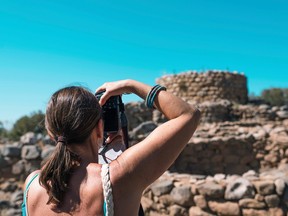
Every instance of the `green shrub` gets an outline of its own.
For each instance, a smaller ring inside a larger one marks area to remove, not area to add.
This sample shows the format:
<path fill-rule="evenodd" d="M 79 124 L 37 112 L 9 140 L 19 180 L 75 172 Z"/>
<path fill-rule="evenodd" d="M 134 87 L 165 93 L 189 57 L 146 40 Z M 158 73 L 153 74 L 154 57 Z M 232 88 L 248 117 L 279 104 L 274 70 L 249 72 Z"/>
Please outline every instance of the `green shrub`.
<path fill-rule="evenodd" d="M 13 126 L 13 127 L 9 133 L 9 138 L 15 140 L 17 140 L 24 134 L 31 131 L 31 132 L 40 133 L 44 133 L 45 129 L 44 124 L 45 115 L 40 111 L 36 112 L 34 112 L 28 116 L 26 115 L 17 120 Z"/>
<path fill-rule="evenodd" d="M 7 131 L 4 126 L 3 122 L 0 121 L 0 139 L 6 137 L 7 137 Z"/>
<path fill-rule="evenodd" d="M 288 105 L 288 88 L 269 88 L 271 89 L 266 89 L 262 91 L 261 96 L 262 99 L 266 102 L 273 106 L 277 106 Z"/>

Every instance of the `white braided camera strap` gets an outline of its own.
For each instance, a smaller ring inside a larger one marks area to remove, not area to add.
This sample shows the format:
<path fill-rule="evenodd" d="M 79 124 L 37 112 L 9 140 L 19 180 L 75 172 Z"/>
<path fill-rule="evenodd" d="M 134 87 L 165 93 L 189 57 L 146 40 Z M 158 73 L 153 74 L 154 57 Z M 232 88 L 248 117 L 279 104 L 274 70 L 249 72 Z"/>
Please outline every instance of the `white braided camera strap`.
<path fill-rule="evenodd" d="M 113 198 L 112 189 L 109 172 L 109 164 L 103 164 L 101 168 L 101 175 L 104 198 L 104 202 L 106 203 L 106 215 L 104 216 L 113 216 L 114 214 L 114 207 Z"/>

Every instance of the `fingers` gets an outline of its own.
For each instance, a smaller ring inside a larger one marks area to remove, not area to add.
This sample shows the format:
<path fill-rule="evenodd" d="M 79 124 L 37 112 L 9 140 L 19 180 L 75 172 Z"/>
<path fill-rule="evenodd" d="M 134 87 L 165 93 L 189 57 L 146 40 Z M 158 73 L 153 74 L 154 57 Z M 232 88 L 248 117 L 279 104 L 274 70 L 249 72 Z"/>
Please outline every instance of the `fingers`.
<path fill-rule="evenodd" d="M 105 91 L 106 89 L 106 83 L 104 83 L 104 84 L 96 89 L 95 93 L 102 92 L 100 91 Z"/>
<path fill-rule="evenodd" d="M 118 141 L 116 140 L 122 141 L 122 135 L 118 133 L 114 133 L 116 134 L 110 134 L 108 137 L 105 141 L 106 144 L 108 144 L 114 141 Z"/>
<path fill-rule="evenodd" d="M 108 100 L 109 96 L 108 97 L 107 83 L 104 83 L 104 84 L 96 89 L 95 93 L 100 93 L 98 92 L 104 91 L 104 92 L 99 101 L 100 106 L 103 106 L 106 102 Z"/>
<path fill-rule="evenodd" d="M 118 81 L 114 82 L 108 82 L 103 84 L 103 85 L 96 89 L 96 93 L 101 91 L 105 91 L 101 97 L 99 101 L 99 103 L 102 107 L 104 105 L 109 98 L 110 97 L 115 95 L 119 95 L 124 93 L 125 92 L 125 81 Z"/>
<path fill-rule="evenodd" d="M 109 92 L 107 91 L 105 91 L 101 97 L 99 101 L 100 106 L 103 106 L 109 98 L 110 96 L 109 97 Z"/>

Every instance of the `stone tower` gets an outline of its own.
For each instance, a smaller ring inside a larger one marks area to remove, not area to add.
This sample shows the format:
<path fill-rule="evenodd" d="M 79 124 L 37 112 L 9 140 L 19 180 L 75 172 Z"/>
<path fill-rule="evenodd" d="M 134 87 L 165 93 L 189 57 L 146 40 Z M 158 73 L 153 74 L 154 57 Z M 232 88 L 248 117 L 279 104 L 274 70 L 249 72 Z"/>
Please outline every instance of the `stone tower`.
<path fill-rule="evenodd" d="M 243 104 L 247 103 L 248 98 L 247 79 L 245 75 L 234 72 L 233 73 L 225 71 L 214 71 L 210 70 L 203 73 L 198 73 L 195 71 L 189 71 L 174 75 L 165 75 L 160 78 L 156 80 L 157 83 L 166 87 L 168 91 L 173 92 L 173 93 L 187 101 L 193 101 L 198 103 L 206 101 L 215 101 L 225 99 L 236 103 Z"/>

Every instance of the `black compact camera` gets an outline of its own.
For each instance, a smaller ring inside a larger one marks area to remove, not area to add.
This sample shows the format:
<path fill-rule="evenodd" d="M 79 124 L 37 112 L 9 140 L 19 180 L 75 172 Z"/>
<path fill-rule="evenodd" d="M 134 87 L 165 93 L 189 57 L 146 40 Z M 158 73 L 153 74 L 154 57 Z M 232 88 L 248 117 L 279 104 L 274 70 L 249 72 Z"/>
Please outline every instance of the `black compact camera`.
<path fill-rule="evenodd" d="M 115 133 L 119 131 L 120 123 L 121 125 L 120 118 L 120 110 L 122 105 L 124 107 L 120 94 L 116 96 L 111 96 L 102 107 L 103 116 L 104 126 L 104 132 L 107 133 Z M 98 101 L 99 101 L 101 97 L 105 91 L 102 91 L 95 94 L 95 95 Z"/>
<path fill-rule="evenodd" d="M 125 113 L 124 102 L 123 104 L 121 95 L 117 95 L 115 96 L 111 96 L 102 107 L 102 111 L 104 126 L 104 138 L 105 136 L 106 138 L 109 133 L 117 133 L 120 129 L 122 130 L 123 138 L 126 148 L 126 149 L 129 147 L 128 124 L 127 118 Z M 103 91 L 95 93 L 95 95 L 98 101 L 99 101 L 101 97 L 105 91 Z M 104 143 L 105 145 L 105 141 L 104 139 Z"/>

